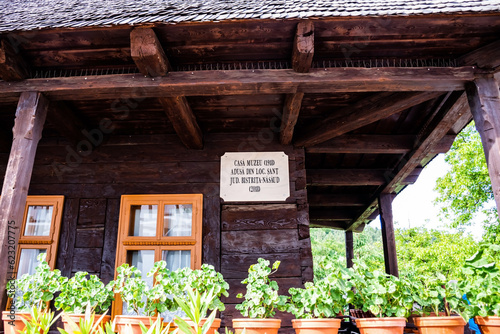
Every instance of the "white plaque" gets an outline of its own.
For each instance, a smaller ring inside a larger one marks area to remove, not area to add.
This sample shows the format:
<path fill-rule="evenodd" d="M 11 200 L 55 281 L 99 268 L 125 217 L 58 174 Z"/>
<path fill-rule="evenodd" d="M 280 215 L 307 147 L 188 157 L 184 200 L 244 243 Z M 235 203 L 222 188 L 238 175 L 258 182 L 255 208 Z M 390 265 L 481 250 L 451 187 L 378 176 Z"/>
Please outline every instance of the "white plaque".
<path fill-rule="evenodd" d="M 233 152 L 225 153 L 221 158 L 221 167 L 220 196 L 227 202 L 243 202 L 284 201 L 290 196 L 289 177 L 289 169 L 288 156 L 283 152 Z"/>

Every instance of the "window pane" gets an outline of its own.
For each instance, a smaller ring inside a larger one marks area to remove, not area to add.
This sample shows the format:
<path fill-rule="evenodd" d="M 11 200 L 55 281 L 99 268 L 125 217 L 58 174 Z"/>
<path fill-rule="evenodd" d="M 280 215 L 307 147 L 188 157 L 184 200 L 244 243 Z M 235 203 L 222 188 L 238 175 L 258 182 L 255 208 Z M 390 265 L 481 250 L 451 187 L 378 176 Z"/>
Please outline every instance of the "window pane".
<path fill-rule="evenodd" d="M 183 204 L 181 205 L 165 205 L 164 213 L 163 236 L 191 236 L 192 224 L 192 204 Z"/>
<path fill-rule="evenodd" d="M 18 267 L 17 276 L 19 279 L 22 275 L 27 274 L 32 275 L 35 271 L 35 269 L 38 264 L 37 258 L 40 253 L 46 253 L 46 249 L 21 249 L 20 258 Z"/>
<path fill-rule="evenodd" d="M 191 266 L 191 250 L 163 250 L 162 253 L 162 258 L 167 264 L 167 268 L 172 271 L 177 269 Z"/>
<path fill-rule="evenodd" d="M 131 208 L 129 236 L 156 236 L 157 211 L 157 205 L 132 205 Z"/>
<path fill-rule="evenodd" d="M 142 275 L 142 279 L 146 281 L 146 282 L 150 288 L 153 286 L 153 277 L 148 277 L 147 274 L 152 268 L 154 264 L 155 255 L 153 250 L 138 250 L 134 251 L 127 251 L 127 261 L 129 264 L 134 266 L 141 271 Z M 135 312 L 127 312 L 127 305 L 123 301 L 122 314 L 127 315 L 135 315 Z"/>
<path fill-rule="evenodd" d="M 49 236 L 50 234 L 51 221 L 52 221 L 53 206 L 29 206 L 24 234 L 26 236 Z"/>

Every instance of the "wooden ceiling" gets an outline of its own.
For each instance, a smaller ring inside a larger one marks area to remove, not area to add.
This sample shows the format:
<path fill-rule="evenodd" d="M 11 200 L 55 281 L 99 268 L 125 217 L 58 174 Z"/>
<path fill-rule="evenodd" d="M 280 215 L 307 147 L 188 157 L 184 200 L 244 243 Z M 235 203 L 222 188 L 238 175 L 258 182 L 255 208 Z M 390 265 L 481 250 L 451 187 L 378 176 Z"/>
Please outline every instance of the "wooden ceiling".
<path fill-rule="evenodd" d="M 80 128 L 96 126 L 103 117 L 112 118 L 116 134 L 132 135 L 177 133 L 183 143 L 194 150 L 202 148 L 204 134 L 237 132 L 254 134 L 266 129 L 276 129 L 276 141 L 305 148 L 308 192 L 311 225 L 358 231 L 377 215 L 377 198 L 382 193 L 396 193 L 415 181 L 423 167 L 437 154 L 448 150 L 457 134 L 471 119 L 462 86 L 479 72 L 491 71 L 498 66 L 500 15 L 474 15 L 320 19 L 307 21 L 291 20 L 248 20 L 167 25 L 146 25 L 140 28 L 125 26 L 93 28 L 45 30 L 0 35 L 3 50 L 10 48 L 10 60 L 21 67 L 18 80 L 12 80 L 2 70 L 16 68 L 0 63 L 0 141 L 0 152 L 8 150 L 17 100 L 22 91 L 31 90 L 41 91 L 54 102 L 43 137 L 60 136 L 77 141 Z M 125 119 L 121 119 L 116 106 L 134 104 L 134 112 Z"/>

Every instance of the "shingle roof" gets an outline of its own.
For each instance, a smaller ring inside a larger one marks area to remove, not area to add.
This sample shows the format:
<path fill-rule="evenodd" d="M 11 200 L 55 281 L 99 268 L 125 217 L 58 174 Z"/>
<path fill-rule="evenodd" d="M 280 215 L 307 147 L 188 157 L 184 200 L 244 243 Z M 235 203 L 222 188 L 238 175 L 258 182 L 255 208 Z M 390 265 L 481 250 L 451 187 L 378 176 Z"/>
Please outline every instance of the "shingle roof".
<path fill-rule="evenodd" d="M 132 25 L 150 22 L 172 23 L 248 19 L 278 19 L 320 17 L 404 15 L 443 14 L 471 12 L 500 12 L 500 0 L 323 0 L 2 0 L 0 6 L 0 32 L 49 28 L 97 26 L 128 24 Z"/>

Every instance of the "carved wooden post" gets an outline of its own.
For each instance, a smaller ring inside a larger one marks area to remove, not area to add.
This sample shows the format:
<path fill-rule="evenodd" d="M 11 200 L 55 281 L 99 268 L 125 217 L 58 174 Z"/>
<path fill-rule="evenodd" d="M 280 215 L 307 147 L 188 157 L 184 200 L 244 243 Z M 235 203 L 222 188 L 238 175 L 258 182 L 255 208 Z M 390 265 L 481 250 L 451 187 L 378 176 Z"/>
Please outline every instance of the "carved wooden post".
<path fill-rule="evenodd" d="M 480 135 L 485 154 L 497 209 L 500 209 L 500 115 L 500 98 L 498 82 L 492 77 L 486 77 L 478 78 L 473 82 L 466 84 L 466 91 L 470 107 L 476 127 Z"/>
<path fill-rule="evenodd" d="M 1 297 L 0 309 L 4 310 L 6 306 L 6 283 L 14 271 L 14 261 L 17 248 L 27 195 L 31 177 L 37 146 L 40 139 L 48 108 L 48 101 L 42 94 L 35 92 L 23 92 L 20 97 L 17 108 L 15 123 L 13 130 L 13 141 L 5 176 L 0 201 L 0 264 L 0 287 Z"/>
<path fill-rule="evenodd" d="M 354 256 L 353 245 L 353 232 L 351 231 L 345 231 L 345 235 L 346 253 L 346 262 L 347 268 L 349 268 L 353 267 L 353 260 Z"/>
<path fill-rule="evenodd" d="M 379 198 L 379 206 L 382 234 L 384 253 L 384 257 L 385 263 L 386 273 L 396 276 L 398 276 L 398 271 L 397 258 L 396 247 L 393 223 L 392 202 L 394 198 L 394 194 L 382 193 Z"/>

